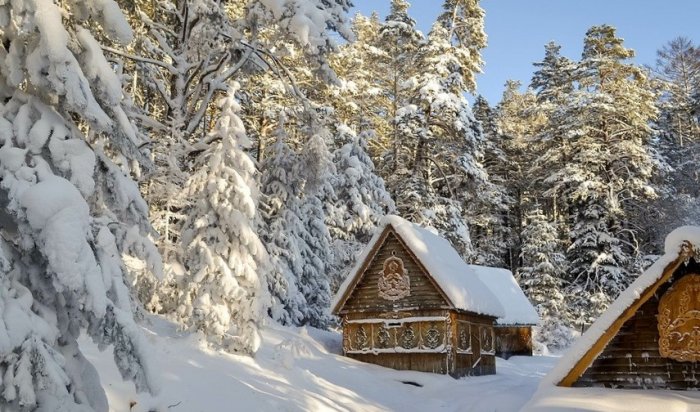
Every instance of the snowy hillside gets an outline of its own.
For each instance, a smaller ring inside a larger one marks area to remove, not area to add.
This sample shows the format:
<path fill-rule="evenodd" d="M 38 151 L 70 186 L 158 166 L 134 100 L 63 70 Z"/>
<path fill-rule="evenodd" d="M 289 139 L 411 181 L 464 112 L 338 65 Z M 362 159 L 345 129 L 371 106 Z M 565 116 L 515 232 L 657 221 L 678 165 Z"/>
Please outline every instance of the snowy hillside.
<path fill-rule="evenodd" d="M 351 411 L 517 411 L 530 399 L 540 380 L 558 358 L 551 357 L 515 357 L 508 361 L 498 359 L 497 376 L 469 377 L 457 380 L 448 376 L 406 371 L 396 371 L 358 362 L 342 356 L 340 334 L 311 328 L 266 327 L 263 331 L 263 343 L 255 359 L 205 349 L 193 335 L 183 336 L 177 332 L 174 325 L 154 316 L 149 323 L 150 340 L 154 347 L 153 362 L 162 378 L 160 395 L 154 397 L 144 394 L 135 394 L 133 383 L 121 381 L 109 351 L 101 352 L 85 338 L 80 343 L 88 359 L 96 365 L 107 393 L 112 411 L 128 411 L 130 402 L 137 401 L 132 411 L 225 411 L 229 410 L 274 411 L 340 410 Z"/>

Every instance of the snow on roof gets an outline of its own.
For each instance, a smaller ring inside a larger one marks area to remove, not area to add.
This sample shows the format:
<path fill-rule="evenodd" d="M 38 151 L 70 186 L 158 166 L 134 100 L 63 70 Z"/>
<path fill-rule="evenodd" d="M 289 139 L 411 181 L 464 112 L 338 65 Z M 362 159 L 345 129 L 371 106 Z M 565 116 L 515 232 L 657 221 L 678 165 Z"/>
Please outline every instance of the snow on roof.
<path fill-rule="evenodd" d="M 475 313 L 499 317 L 504 316 L 505 312 L 499 301 L 489 289 L 481 282 L 473 269 L 465 263 L 447 240 L 429 230 L 395 215 L 387 215 L 382 220 L 373 237 L 363 252 L 357 259 L 356 265 L 340 287 L 330 307 L 338 311 L 338 306 L 349 288 L 353 286 L 354 279 L 361 275 L 360 271 L 365 261 L 387 226 L 391 226 L 398 235 L 411 250 L 446 295 L 455 308 Z"/>
<path fill-rule="evenodd" d="M 510 271 L 506 269 L 472 265 L 468 266 L 474 271 L 478 277 L 487 287 L 500 301 L 505 311 L 505 316 L 498 318 L 496 322 L 499 325 L 536 325 L 539 321 L 539 317 L 537 312 L 525 295 Z"/>
<path fill-rule="evenodd" d="M 626 309 L 637 301 L 645 291 L 661 278 L 666 267 L 677 259 L 682 251 L 683 245 L 686 241 L 691 243 L 696 251 L 700 251 L 700 227 L 694 226 L 683 226 L 674 230 L 666 237 L 665 246 L 665 254 L 661 257 L 632 283 L 591 326 L 563 355 L 561 359 L 543 380 L 540 387 L 555 385 L 562 381 L 581 359 L 623 313 Z"/>

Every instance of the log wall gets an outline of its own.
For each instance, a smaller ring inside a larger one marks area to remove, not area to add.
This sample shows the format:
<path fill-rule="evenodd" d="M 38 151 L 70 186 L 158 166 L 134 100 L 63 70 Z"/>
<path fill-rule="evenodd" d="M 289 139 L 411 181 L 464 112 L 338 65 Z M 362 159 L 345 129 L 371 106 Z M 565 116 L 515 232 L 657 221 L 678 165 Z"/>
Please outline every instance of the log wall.
<path fill-rule="evenodd" d="M 343 349 L 346 356 L 362 361 L 401 370 L 411 370 L 447 374 L 457 377 L 469 375 L 495 374 L 495 337 L 492 324 L 493 318 L 479 315 L 440 310 L 423 311 L 378 313 L 374 312 L 352 313 L 345 315 L 343 322 Z"/>
<path fill-rule="evenodd" d="M 390 232 L 373 260 L 368 266 L 361 280 L 356 286 L 345 304 L 341 313 L 358 312 L 383 312 L 422 309 L 442 309 L 447 308 L 448 304 L 427 276 L 405 249 L 394 233 Z M 394 301 L 385 300 L 379 296 L 378 284 L 384 261 L 393 255 L 402 260 L 410 278 L 410 296 Z"/>
<path fill-rule="evenodd" d="M 343 320 L 343 350 L 345 355 L 361 361 L 401 370 L 411 370 L 447 374 L 454 376 L 495 374 L 495 337 L 493 326 L 495 318 L 452 310 L 450 305 L 428 275 L 423 270 L 419 263 L 403 245 L 393 231 L 389 231 L 383 243 L 378 244 L 375 256 L 366 266 L 360 280 L 351 292 L 340 313 Z M 378 283 L 385 260 L 393 256 L 401 259 L 410 279 L 410 295 L 393 301 L 380 297 Z"/>

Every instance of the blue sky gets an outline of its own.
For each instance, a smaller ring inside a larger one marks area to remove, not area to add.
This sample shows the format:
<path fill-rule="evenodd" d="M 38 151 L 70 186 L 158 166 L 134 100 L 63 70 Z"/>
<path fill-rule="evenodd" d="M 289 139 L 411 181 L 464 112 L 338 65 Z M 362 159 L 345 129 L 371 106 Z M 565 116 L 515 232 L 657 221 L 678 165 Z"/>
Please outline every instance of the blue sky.
<path fill-rule="evenodd" d="M 503 85 L 507 79 L 521 80 L 525 84 L 529 83 L 533 69 L 532 63 L 541 60 L 544 54 L 544 45 L 552 39 L 562 46 L 562 54 L 573 59 L 580 58 L 584 34 L 591 25 L 608 24 L 617 27 L 619 36 L 625 39 L 625 44 L 637 52 L 636 63 L 654 65 L 657 49 L 673 38 L 680 35 L 688 37 L 696 43 L 700 43 L 700 0 L 482 0 L 481 5 L 486 11 L 485 26 L 490 43 L 482 54 L 485 61 L 484 73 L 478 77 L 478 93 L 484 95 L 493 106 L 499 101 L 503 90 Z M 441 10 L 442 0 L 413 0 L 409 13 L 417 22 L 420 30 L 427 34 L 433 22 Z M 358 11 L 367 15 L 376 9 L 383 21 L 389 9 L 390 0 L 352 0 L 356 7 L 350 12 L 354 15 Z"/>

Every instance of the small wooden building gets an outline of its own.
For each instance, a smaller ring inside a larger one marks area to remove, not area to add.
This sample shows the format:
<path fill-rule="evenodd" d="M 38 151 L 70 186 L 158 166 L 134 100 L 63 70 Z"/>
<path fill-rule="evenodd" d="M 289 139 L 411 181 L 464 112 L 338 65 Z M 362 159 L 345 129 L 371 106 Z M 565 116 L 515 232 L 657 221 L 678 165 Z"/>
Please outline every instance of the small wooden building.
<path fill-rule="evenodd" d="M 387 216 L 339 290 L 332 305 L 332 311 L 341 318 L 343 327 L 343 350 L 345 355 L 362 361 L 396 369 L 440 373 L 455 376 L 489 374 L 495 373 L 495 339 L 493 326 L 495 319 L 505 315 L 499 301 L 480 280 L 472 268 L 463 261 L 449 243 L 432 232 L 396 216 Z"/>
<path fill-rule="evenodd" d="M 700 389 L 700 306 L 700 227 L 682 227 L 671 233 L 666 239 L 666 254 L 640 276 L 610 307 L 569 350 L 546 379 L 556 385 L 566 387 L 602 387 L 626 389 L 657 389 L 696 390 Z"/>
<path fill-rule="evenodd" d="M 471 266 L 480 279 L 499 300 L 505 312 L 504 316 L 497 319 L 495 324 L 496 356 L 507 359 L 512 356 L 532 356 L 532 327 L 539 323 L 539 315 L 525 295 L 510 271 L 506 269 L 477 266 Z"/>

